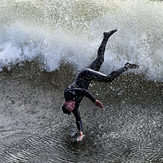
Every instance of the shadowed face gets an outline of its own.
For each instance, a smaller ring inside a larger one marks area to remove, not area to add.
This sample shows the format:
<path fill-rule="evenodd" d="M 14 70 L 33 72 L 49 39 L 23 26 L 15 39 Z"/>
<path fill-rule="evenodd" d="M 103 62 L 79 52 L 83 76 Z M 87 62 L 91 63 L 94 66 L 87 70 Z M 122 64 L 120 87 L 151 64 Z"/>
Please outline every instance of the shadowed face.
<path fill-rule="evenodd" d="M 65 103 L 66 107 L 66 111 L 67 110 L 70 112 L 72 112 L 75 107 L 75 101 L 69 101 Z"/>

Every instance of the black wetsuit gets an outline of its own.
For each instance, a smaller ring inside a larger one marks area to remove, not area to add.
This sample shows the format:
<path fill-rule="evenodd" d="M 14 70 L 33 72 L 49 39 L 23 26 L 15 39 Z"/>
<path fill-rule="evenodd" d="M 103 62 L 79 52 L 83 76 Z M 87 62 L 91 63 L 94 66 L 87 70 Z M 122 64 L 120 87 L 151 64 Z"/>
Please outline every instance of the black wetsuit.
<path fill-rule="evenodd" d="M 79 131 L 82 131 L 82 122 L 78 108 L 79 108 L 79 105 L 84 96 L 85 96 L 91 100 L 93 102 L 95 102 L 96 99 L 87 91 L 87 89 L 89 85 L 91 80 L 102 82 L 111 82 L 117 77 L 125 71 L 128 69 L 125 67 L 123 67 L 116 71 L 113 71 L 111 74 L 107 75 L 104 74 L 99 72 L 99 70 L 104 60 L 104 54 L 107 42 L 109 38 L 110 37 L 104 37 L 100 46 L 98 50 L 98 54 L 97 57 L 92 63 L 89 67 L 81 71 L 74 82 L 65 90 L 64 95 L 66 102 L 72 100 L 76 102 L 75 107 L 73 111 L 73 113 L 76 119 L 76 124 Z"/>

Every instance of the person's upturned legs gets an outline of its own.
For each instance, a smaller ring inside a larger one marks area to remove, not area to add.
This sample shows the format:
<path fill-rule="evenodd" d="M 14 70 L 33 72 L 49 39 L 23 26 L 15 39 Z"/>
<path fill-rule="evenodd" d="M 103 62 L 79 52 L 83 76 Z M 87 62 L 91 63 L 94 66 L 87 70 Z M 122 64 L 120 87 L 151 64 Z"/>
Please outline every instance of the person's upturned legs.
<path fill-rule="evenodd" d="M 92 80 L 102 82 L 111 82 L 120 75 L 124 72 L 128 70 L 129 69 L 134 69 L 139 68 L 139 66 L 135 64 L 126 63 L 125 66 L 117 70 L 112 72 L 108 75 L 106 75 L 98 71 L 93 70 L 88 68 L 82 71 L 80 75 L 81 77 L 87 81 L 91 81 Z"/>
<path fill-rule="evenodd" d="M 104 37 L 98 50 L 98 53 L 96 58 L 89 67 L 90 68 L 96 71 L 100 71 L 99 70 L 101 66 L 104 61 L 104 56 L 106 45 L 108 41 L 109 37 L 117 31 L 117 29 L 113 30 L 109 31 L 111 32 L 104 32 L 103 35 Z"/>

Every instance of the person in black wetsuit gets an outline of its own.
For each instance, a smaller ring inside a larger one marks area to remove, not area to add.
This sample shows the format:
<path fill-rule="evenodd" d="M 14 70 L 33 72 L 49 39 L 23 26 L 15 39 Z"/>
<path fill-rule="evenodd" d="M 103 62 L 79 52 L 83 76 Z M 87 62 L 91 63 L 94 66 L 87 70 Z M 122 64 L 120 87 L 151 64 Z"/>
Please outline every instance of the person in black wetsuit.
<path fill-rule="evenodd" d="M 124 67 L 121 68 L 116 71 L 111 72 L 109 75 L 106 75 L 100 72 L 99 71 L 101 66 L 104 61 L 104 54 L 107 42 L 110 36 L 118 30 L 112 30 L 109 32 L 104 32 L 103 35 L 104 36 L 100 46 L 98 50 L 98 53 L 96 58 L 89 67 L 81 71 L 73 83 L 70 85 L 68 87 L 64 92 L 65 101 L 66 101 L 62 107 L 63 112 L 67 114 L 73 113 L 76 119 L 76 124 L 78 129 L 80 133 L 79 140 L 81 139 L 83 135 L 82 126 L 82 122 L 78 108 L 79 108 L 79 105 L 84 96 L 85 96 L 91 100 L 97 106 L 102 108 L 104 107 L 102 103 L 98 100 L 95 99 L 87 90 L 91 80 L 102 82 L 111 82 L 117 77 L 121 74 L 129 69 L 132 69 L 140 67 L 139 66 L 135 64 L 126 63 Z"/>

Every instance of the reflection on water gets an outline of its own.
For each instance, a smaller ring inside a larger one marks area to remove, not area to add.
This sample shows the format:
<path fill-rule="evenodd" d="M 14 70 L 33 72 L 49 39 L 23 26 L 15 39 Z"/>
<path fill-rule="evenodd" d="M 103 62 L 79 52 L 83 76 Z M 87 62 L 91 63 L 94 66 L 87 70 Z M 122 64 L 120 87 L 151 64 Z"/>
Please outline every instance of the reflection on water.
<path fill-rule="evenodd" d="M 162 83 L 158 82 L 148 81 L 142 75 L 125 74 L 119 78 L 114 82 L 109 84 L 93 83 L 89 90 L 95 96 L 104 103 L 105 107 L 103 109 L 95 107 L 88 99 L 84 98 L 80 108 L 85 137 L 80 143 L 75 140 L 78 135 L 75 122 L 73 115 L 62 115 L 61 106 L 64 100 L 63 95 L 63 91 L 68 83 L 70 83 L 74 77 L 73 70 L 66 67 L 61 67 L 60 70 L 50 73 L 40 71 L 34 63 L 26 63 L 24 67 L 17 66 L 10 70 L 1 72 L 0 76 L 1 82 L 0 86 L 1 90 L 0 129 L 0 149 L 1 151 L 0 156 L 1 162 L 90 162 L 132 162 L 136 163 L 145 162 L 160 163 L 163 161 L 162 116 L 162 100 L 161 93 Z M 70 74 L 66 81 L 62 81 L 64 77 L 64 73 Z"/>

